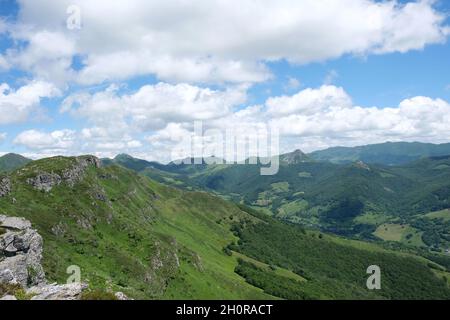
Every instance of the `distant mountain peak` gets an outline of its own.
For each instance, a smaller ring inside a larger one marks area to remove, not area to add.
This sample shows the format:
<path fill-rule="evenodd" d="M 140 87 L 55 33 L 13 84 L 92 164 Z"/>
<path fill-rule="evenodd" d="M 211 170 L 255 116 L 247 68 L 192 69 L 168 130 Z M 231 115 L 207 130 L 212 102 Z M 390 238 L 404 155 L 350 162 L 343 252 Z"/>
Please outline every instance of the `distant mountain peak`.
<path fill-rule="evenodd" d="M 0 157 L 0 171 L 12 171 L 21 167 L 32 161 L 32 160 L 25 157 L 21 155 L 13 153 L 9 153 Z"/>
<path fill-rule="evenodd" d="M 296 149 L 296 150 L 290 153 L 284 154 L 280 156 L 281 161 L 290 165 L 295 164 L 297 164 L 311 161 L 311 158 L 302 151 L 300 149 Z"/>
<path fill-rule="evenodd" d="M 125 153 L 121 153 L 121 154 L 116 155 L 115 159 L 114 157 L 115 160 L 126 159 L 134 159 L 134 157 L 130 156 L 131 155 Z"/>

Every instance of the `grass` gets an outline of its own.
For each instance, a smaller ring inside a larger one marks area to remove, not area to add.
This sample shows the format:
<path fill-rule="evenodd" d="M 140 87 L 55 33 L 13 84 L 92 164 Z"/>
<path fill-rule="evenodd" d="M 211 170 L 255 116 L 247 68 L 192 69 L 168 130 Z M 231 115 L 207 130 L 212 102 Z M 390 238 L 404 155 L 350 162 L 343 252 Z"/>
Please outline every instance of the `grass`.
<path fill-rule="evenodd" d="M 233 256 L 234 256 L 239 259 L 239 258 L 243 260 L 251 263 L 262 269 L 264 269 L 268 271 L 272 271 L 276 274 L 283 277 L 302 282 L 307 280 L 299 275 L 295 273 L 290 270 L 277 266 L 274 266 L 275 271 L 270 265 L 249 257 L 245 255 L 238 252 L 233 252 Z"/>
<path fill-rule="evenodd" d="M 272 190 L 273 192 L 278 193 L 288 192 L 290 186 L 288 182 L 279 182 L 271 184 Z"/>
<path fill-rule="evenodd" d="M 235 258 L 226 255 L 222 250 L 229 242 L 237 240 L 230 230 L 231 224 L 240 219 L 255 219 L 239 210 L 235 205 L 202 192 L 186 192 L 165 186 L 138 175 L 127 169 L 114 165 L 98 169 L 93 167 L 86 170 L 83 180 L 72 188 L 63 182 L 47 193 L 35 190 L 25 180 L 41 172 L 61 172 L 76 162 L 74 158 L 57 157 L 33 162 L 10 176 L 15 190 L 8 196 L 0 199 L 0 213 L 12 216 L 22 216 L 28 219 L 44 238 L 43 266 L 49 281 L 64 283 L 68 276 L 65 271 L 70 264 L 80 266 L 83 281 L 88 281 L 92 290 L 111 291 L 121 291 L 134 299 L 169 298 L 174 299 L 189 298 L 266 299 L 271 297 L 249 284 L 233 271 L 237 264 Z M 94 196 L 99 193 L 104 194 L 107 200 L 102 202 Z M 17 200 L 14 204 L 11 200 L 12 196 Z"/>
<path fill-rule="evenodd" d="M 385 241 L 390 241 L 401 242 L 401 243 L 416 247 L 420 247 L 425 246 L 422 240 L 422 234 L 424 233 L 416 229 L 409 225 L 405 225 L 392 223 L 385 223 L 380 225 L 373 234 L 379 238 Z"/>
<path fill-rule="evenodd" d="M 276 279 L 265 284 L 273 286 L 269 294 L 237 274 L 238 258 L 245 259 L 262 267 L 261 279 L 269 280 L 273 274 L 285 285 L 296 280 L 310 292 L 317 293 L 319 298 L 348 297 L 365 297 L 363 282 L 359 282 L 365 275 L 365 266 L 380 258 L 394 275 L 402 278 L 391 285 L 393 297 L 408 297 L 401 292 L 402 285 L 407 285 L 412 278 L 405 271 L 410 265 L 429 278 L 412 279 L 425 290 L 431 280 L 430 288 L 439 289 L 433 278 L 428 275 L 424 266 L 415 260 L 400 260 L 397 253 L 388 252 L 373 244 L 347 240 L 315 232 L 303 232 L 295 227 L 277 222 L 263 214 L 252 212 L 204 192 L 187 192 L 165 186 L 118 166 L 87 169 L 82 181 L 71 188 L 63 182 L 47 193 L 34 190 L 25 180 L 43 171 L 58 173 L 74 163 L 75 159 L 58 157 L 36 161 L 11 175 L 13 190 L 11 195 L 0 199 L 0 213 L 28 218 L 44 239 L 44 268 L 50 281 L 64 282 L 68 276 L 65 271 L 69 265 L 77 265 L 81 268 L 83 281 L 88 281 L 95 296 L 102 297 L 104 292 L 121 291 L 134 299 L 273 299 L 277 283 Z M 292 212 L 307 204 L 301 200 L 280 204 Z M 233 243 L 244 256 L 227 255 L 223 249 Z M 289 184 L 281 182 L 272 184 L 273 190 L 289 190 Z M 415 293 L 411 297 L 442 294 L 430 291 Z M 105 196 L 104 202 L 95 196 L 100 193 Z M 359 263 L 358 268 L 353 266 L 354 260 Z M 236 225 L 246 232 L 240 233 Z M 349 288 L 348 279 L 354 282 Z"/>
<path fill-rule="evenodd" d="M 311 178 L 312 176 L 313 175 L 309 172 L 299 172 L 298 175 L 300 178 Z"/>
<path fill-rule="evenodd" d="M 355 222 L 363 224 L 378 225 L 382 224 L 389 220 L 390 218 L 389 216 L 381 214 L 381 213 L 370 212 L 362 215 L 358 216 L 354 219 Z"/>
<path fill-rule="evenodd" d="M 395 241 L 400 242 L 402 239 L 404 235 L 408 230 L 409 225 L 405 225 L 395 224 L 386 223 L 379 226 L 374 233 L 374 235 L 386 241 Z"/>
<path fill-rule="evenodd" d="M 308 202 L 305 200 L 296 200 L 282 205 L 278 210 L 278 212 L 277 217 L 282 218 L 288 217 L 294 215 L 295 215 L 308 208 Z"/>
<path fill-rule="evenodd" d="M 434 212 L 429 213 L 424 216 L 431 219 L 442 219 L 445 221 L 450 221 L 450 209 L 444 209 L 446 210 L 442 210 Z"/>
<path fill-rule="evenodd" d="M 80 300 L 92 300 L 90 301 L 99 300 L 117 300 L 113 292 L 97 289 L 93 290 L 84 291 L 81 296 Z"/>

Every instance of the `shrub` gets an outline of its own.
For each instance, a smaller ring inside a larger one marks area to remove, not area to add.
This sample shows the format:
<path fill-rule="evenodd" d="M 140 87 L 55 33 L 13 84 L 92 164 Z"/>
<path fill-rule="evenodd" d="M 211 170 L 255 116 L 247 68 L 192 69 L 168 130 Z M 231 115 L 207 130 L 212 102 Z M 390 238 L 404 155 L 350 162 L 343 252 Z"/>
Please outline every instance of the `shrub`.
<path fill-rule="evenodd" d="M 117 299 L 113 293 L 111 292 L 99 289 L 93 289 L 95 290 L 91 290 L 83 292 L 81 296 L 81 300 L 117 300 Z"/>
<path fill-rule="evenodd" d="M 27 294 L 20 284 L 2 283 L 0 283 L 0 297 L 7 296 L 5 295 L 10 295 L 14 296 L 19 300 L 29 300 L 35 295 L 33 294 Z"/>
<path fill-rule="evenodd" d="M 2 297 L 6 295 L 15 295 L 16 291 L 17 291 L 23 288 L 18 284 L 4 283 L 0 283 L 0 297 Z"/>

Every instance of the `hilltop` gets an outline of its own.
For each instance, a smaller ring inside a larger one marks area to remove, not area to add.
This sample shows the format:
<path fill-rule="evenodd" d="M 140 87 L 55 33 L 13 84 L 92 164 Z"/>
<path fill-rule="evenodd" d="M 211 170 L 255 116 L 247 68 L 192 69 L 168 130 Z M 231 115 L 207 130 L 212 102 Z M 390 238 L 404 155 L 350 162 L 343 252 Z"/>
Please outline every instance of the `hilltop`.
<path fill-rule="evenodd" d="M 22 156 L 18 154 L 10 153 L 4 155 L 0 157 L 0 172 L 3 171 L 11 171 L 21 167 L 32 161 L 32 160 Z"/>

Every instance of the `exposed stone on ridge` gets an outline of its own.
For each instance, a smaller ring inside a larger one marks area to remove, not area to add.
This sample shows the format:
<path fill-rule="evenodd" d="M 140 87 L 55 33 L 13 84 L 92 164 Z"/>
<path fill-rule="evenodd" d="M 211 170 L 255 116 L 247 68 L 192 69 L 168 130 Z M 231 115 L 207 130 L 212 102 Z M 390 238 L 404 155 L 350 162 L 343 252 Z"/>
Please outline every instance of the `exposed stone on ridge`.
<path fill-rule="evenodd" d="M 0 235 L 0 284 L 18 285 L 24 289 L 28 297 L 32 300 L 73 300 L 80 299 L 82 293 L 88 286 L 84 283 L 76 283 L 60 285 L 46 283 L 45 274 L 41 264 L 43 245 L 42 237 L 35 230 L 31 228 L 31 223 L 27 220 L 23 218 L 11 217 L 0 215 L 0 225 L 2 232 Z M 17 300 L 16 297 L 9 293 L 3 297 L 0 296 L 0 300 Z"/>
<path fill-rule="evenodd" d="M 11 191 L 11 183 L 9 178 L 5 177 L 0 177 L 0 198 L 5 196 L 8 195 Z"/>
<path fill-rule="evenodd" d="M 36 285 L 45 283 L 45 274 L 40 263 L 42 256 L 43 243 L 42 238 L 35 230 L 31 228 L 31 223 L 23 218 L 7 217 L 0 214 L 0 227 L 6 231 L 5 233 L 0 235 L 0 281 L 12 283 L 17 283 L 23 286 Z"/>
<path fill-rule="evenodd" d="M 52 190 L 53 187 L 59 185 L 62 181 L 61 177 L 57 174 L 53 173 L 42 173 L 33 178 L 29 178 L 27 179 L 27 183 L 31 185 L 36 189 L 42 191 L 48 192 Z"/>

